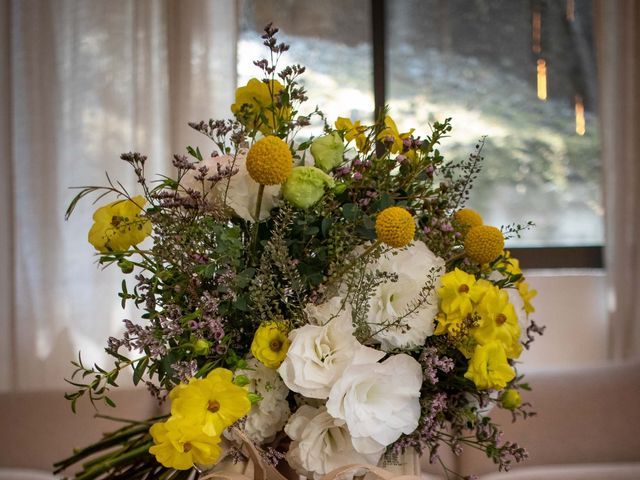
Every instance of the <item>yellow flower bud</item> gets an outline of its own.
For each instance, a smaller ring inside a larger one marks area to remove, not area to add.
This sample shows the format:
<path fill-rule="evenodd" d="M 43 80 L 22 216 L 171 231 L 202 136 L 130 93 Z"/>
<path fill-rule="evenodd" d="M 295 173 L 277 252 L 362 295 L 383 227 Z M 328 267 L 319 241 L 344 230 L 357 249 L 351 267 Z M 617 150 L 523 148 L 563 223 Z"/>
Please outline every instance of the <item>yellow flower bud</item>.
<path fill-rule="evenodd" d="M 207 355 L 209 351 L 210 347 L 210 343 L 207 340 L 203 339 L 199 339 L 195 341 L 194 350 L 197 355 Z"/>
<path fill-rule="evenodd" d="M 508 409 L 512 410 L 518 408 L 522 402 L 520 394 L 517 390 L 513 389 L 509 389 L 504 392 L 500 398 L 501 403 L 502 407 Z"/>

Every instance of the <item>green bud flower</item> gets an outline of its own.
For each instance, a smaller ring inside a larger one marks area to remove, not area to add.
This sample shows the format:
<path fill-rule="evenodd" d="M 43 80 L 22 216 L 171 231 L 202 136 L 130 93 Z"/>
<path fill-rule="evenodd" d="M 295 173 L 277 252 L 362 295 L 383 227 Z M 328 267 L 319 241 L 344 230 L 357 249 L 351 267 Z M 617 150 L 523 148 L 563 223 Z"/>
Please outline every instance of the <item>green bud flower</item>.
<path fill-rule="evenodd" d="M 234 380 L 234 384 L 238 386 L 242 387 L 249 384 L 250 382 L 249 378 L 245 375 L 237 375 Z"/>
<path fill-rule="evenodd" d="M 124 274 L 128 274 L 132 272 L 134 269 L 134 265 L 131 261 L 124 259 L 120 259 L 117 264 L 118 266 Z"/>
<path fill-rule="evenodd" d="M 332 169 L 341 164 L 343 160 L 344 146 L 342 140 L 337 132 L 333 132 L 333 133 L 316 138 L 312 143 L 310 147 L 310 151 L 315 161 L 315 165 L 319 168 L 327 172 L 331 171 Z"/>
<path fill-rule="evenodd" d="M 307 166 L 298 166 L 293 169 L 290 175 L 282 186 L 282 194 L 287 201 L 298 208 L 307 209 L 317 203 L 323 196 L 325 192 L 325 187 L 333 187 L 334 181 L 331 177 L 321 170 L 315 167 Z"/>
<path fill-rule="evenodd" d="M 202 339 L 198 339 L 195 343 L 194 350 L 197 356 L 198 355 L 207 355 L 209 352 L 210 347 L 210 343 L 206 340 Z"/>
<path fill-rule="evenodd" d="M 520 406 L 522 402 L 520 394 L 517 390 L 513 389 L 509 389 L 504 392 L 500 398 L 501 403 L 502 407 L 510 410 L 514 410 Z"/>

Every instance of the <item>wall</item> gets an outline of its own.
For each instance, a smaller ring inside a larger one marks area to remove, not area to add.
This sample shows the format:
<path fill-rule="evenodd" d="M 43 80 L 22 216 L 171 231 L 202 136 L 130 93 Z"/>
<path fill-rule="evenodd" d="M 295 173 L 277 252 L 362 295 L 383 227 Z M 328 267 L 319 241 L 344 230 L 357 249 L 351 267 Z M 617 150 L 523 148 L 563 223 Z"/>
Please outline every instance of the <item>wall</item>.
<path fill-rule="evenodd" d="M 537 311 L 532 316 L 537 323 L 546 325 L 545 334 L 534 341 L 531 350 L 523 352 L 521 359 L 525 364 L 520 369 L 525 372 L 541 369 L 560 368 L 601 362 L 607 359 L 608 334 L 605 277 L 604 270 L 532 270 L 524 273 L 532 288 L 538 290 L 538 296 L 532 300 Z"/>

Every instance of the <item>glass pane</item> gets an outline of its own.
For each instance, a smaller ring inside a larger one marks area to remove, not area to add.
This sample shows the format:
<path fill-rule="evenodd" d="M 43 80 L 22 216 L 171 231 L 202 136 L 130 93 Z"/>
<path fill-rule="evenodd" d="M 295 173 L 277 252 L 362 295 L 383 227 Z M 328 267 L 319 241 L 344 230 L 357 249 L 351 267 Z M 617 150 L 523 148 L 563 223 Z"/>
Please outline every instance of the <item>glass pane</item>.
<path fill-rule="evenodd" d="M 445 158 L 456 159 L 469 154 L 480 137 L 487 135 L 484 149 L 485 167 L 477 182 L 469 205 L 482 213 L 486 223 L 497 225 L 531 220 L 537 225 L 520 240 L 511 240 L 511 245 L 524 246 L 601 244 L 603 240 L 598 128 L 596 112 L 596 90 L 595 59 L 592 34 L 592 2 L 577 0 L 556 1 L 516 0 L 406 0 L 388 4 L 387 23 L 388 104 L 401 129 L 416 125 L 424 130 L 429 122 L 452 116 L 454 130 L 444 146 Z"/>
<path fill-rule="evenodd" d="M 244 85 L 251 77 L 260 77 L 260 71 L 252 62 L 265 56 L 266 50 L 260 39 L 264 26 L 271 22 L 280 29 L 279 40 L 291 45 L 290 50 L 283 55 L 279 65 L 301 64 L 307 68 L 301 79 L 308 93 L 309 101 L 304 104 L 301 113 L 309 113 L 318 105 L 331 123 L 339 116 L 370 121 L 373 117 L 374 106 L 373 91 L 373 68 L 371 38 L 370 2 L 359 0 L 335 0 L 316 2 L 281 0 L 241 0 L 240 5 L 240 32 L 238 46 L 238 85 Z"/>

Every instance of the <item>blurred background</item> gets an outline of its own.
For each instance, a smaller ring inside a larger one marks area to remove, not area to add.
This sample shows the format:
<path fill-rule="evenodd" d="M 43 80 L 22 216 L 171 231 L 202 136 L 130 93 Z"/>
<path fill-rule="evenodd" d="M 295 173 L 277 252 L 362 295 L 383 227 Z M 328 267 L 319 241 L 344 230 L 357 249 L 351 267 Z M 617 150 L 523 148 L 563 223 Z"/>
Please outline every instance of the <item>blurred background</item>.
<path fill-rule="evenodd" d="M 172 155 L 192 144 L 209 153 L 214 146 L 189 128 L 186 122 L 229 117 L 236 86 L 260 74 L 252 62 L 264 55 L 259 34 L 269 21 L 281 29 L 281 39 L 293 46 L 281 62 L 307 65 L 303 81 L 310 95 L 309 110 L 319 104 L 331 122 L 339 115 L 370 122 L 376 109 L 386 103 L 401 132 L 416 126 L 418 136 L 428 134 L 430 122 L 452 116 L 454 130 L 441 148 L 447 159 L 458 159 L 471 153 L 479 139 L 484 138 L 485 167 L 469 203 L 492 225 L 533 222 L 537 225 L 508 246 L 520 260 L 532 287 L 537 289 L 535 320 L 547 329 L 523 357 L 525 372 L 551 371 L 631 361 L 640 355 L 640 300 L 634 289 L 640 269 L 640 187 L 639 148 L 640 90 L 640 5 L 632 0 L 315 0 L 0 0 L 0 158 L 4 188 L 0 189 L 0 392 L 63 391 L 79 351 L 86 363 L 105 363 L 105 339 L 120 332 L 123 318 L 137 320 L 136 311 L 122 310 L 117 296 L 122 276 L 116 269 L 102 271 L 86 238 L 95 206 L 85 200 L 66 223 L 63 215 L 74 194 L 73 187 L 105 183 L 105 171 L 135 193 L 134 178 L 118 156 L 132 150 L 148 155 L 150 174 L 170 172 Z"/>

